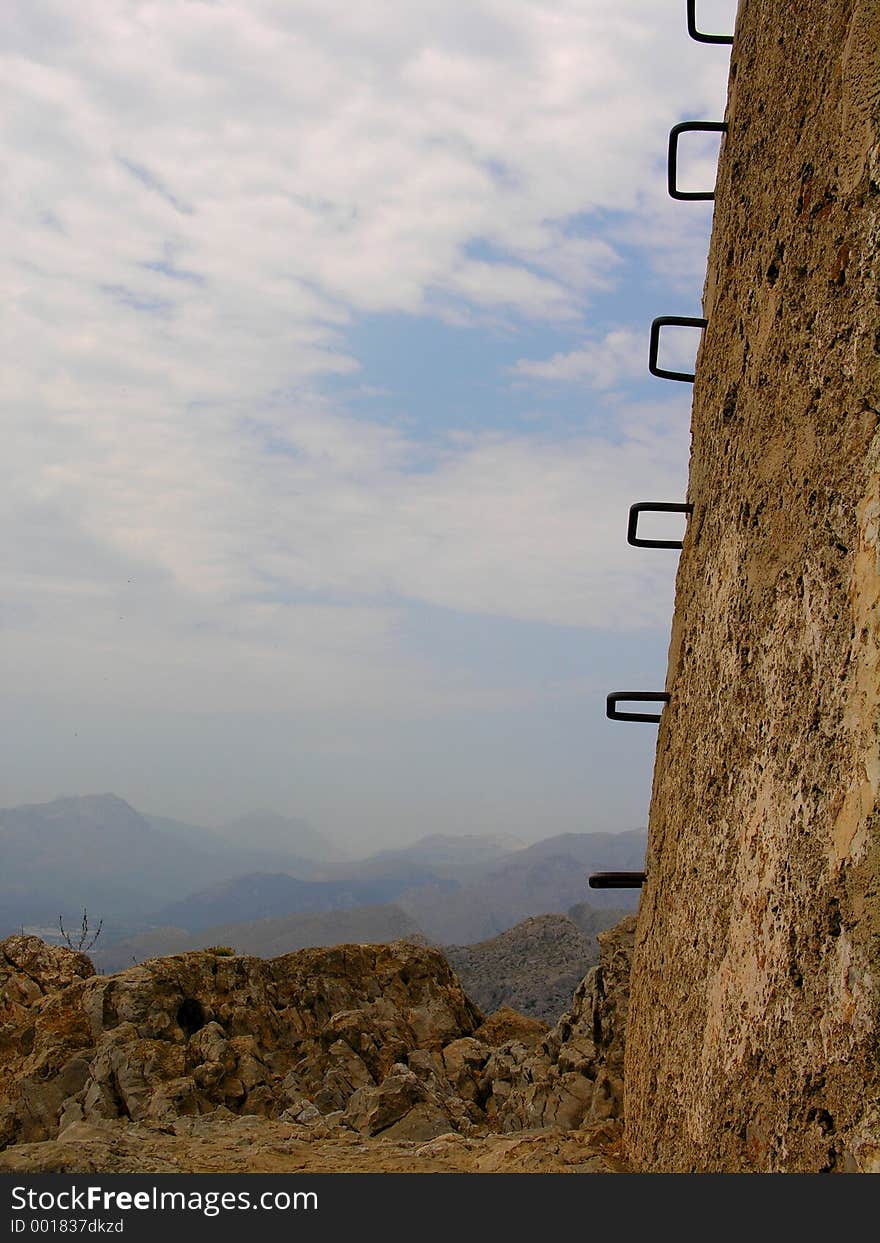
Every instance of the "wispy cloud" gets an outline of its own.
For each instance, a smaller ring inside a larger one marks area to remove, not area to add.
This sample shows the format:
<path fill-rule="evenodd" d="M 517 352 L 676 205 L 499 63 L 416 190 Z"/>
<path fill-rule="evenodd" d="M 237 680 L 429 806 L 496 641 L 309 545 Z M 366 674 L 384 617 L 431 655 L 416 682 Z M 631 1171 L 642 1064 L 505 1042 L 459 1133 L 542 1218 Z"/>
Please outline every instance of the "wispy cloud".
<path fill-rule="evenodd" d="M 351 3 L 335 0 L 130 3 L 108 15 L 104 0 L 14 0 L 4 70 L 6 346 L 16 362 L 5 388 L 5 439 L 0 484 L 6 536 L 3 582 L 21 670 L 49 669 L 60 689 L 124 670 L 133 704 L 186 693 L 216 702 L 224 659 L 237 670 L 228 694 L 254 700 L 297 682 L 302 703 L 397 697 L 404 704 L 443 689 L 433 670 L 408 665 L 395 640 L 407 602 L 572 627 L 657 627 L 669 613 L 669 565 L 646 565 L 641 582 L 619 560 L 621 509 L 634 489 L 679 496 L 685 483 L 687 410 L 678 394 L 652 409 L 616 407 L 614 434 L 491 421 L 427 439 L 387 415 L 384 378 L 363 387 L 358 417 L 326 395 L 329 376 L 359 376 L 348 328 L 369 313 L 447 317 L 472 327 L 567 333 L 543 358 L 521 358 L 512 374 L 541 393 L 566 382 L 612 391 L 645 364 L 646 338 L 638 328 L 606 326 L 593 313 L 633 251 L 650 267 L 650 248 L 678 238 L 696 303 L 699 258 L 690 217 L 663 215 L 647 186 L 660 178 L 667 128 L 682 115 L 715 115 L 723 103 L 725 62 L 695 46 L 654 0 L 609 4 L 595 0 L 436 0 Z M 486 377 L 501 404 L 512 376 Z M 668 296 L 668 277 L 657 268 L 658 298 Z"/>
<path fill-rule="evenodd" d="M 134 5 L 108 24 L 99 0 L 86 0 L 73 14 L 50 4 L 60 22 L 48 50 L 38 38 L 44 21 L 29 4 L 14 5 L 20 46 L 6 61 L 15 106 L 10 112 L 9 337 L 19 363 L 12 385 L 11 469 L 38 494 L 73 508 L 97 541 L 133 551 L 170 571 L 183 589 L 249 590 L 268 538 L 275 564 L 294 582 L 316 578 L 315 566 L 357 565 L 336 587 L 370 593 L 390 589 L 518 612 L 517 594 L 487 578 L 509 579 L 500 545 L 466 589 L 425 579 L 425 539 L 409 529 L 396 547 L 383 529 L 362 540 L 343 520 L 351 508 L 402 531 L 398 513 L 418 514 L 445 563 L 459 538 L 472 550 L 510 528 L 511 511 L 498 504 L 500 478 L 510 474 L 530 547 L 550 538 L 528 611 L 582 623 L 595 618 L 568 588 L 558 600 L 546 576 L 557 557 L 560 518 L 544 527 L 540 508 L 566 509 L 551 497 L 566 460 L 588 474 L 606 452 L 601 441 L 524 447 L 515 435 L 475 445 L 448 445 L 418 476 L 421 495 L 412 497 L 398 460 L 420 449 L 316 401 L 314 376 L 358 371 L 344 334 L 352 315 L 373 310 L 428 312 L 439 293 L 480 315 L 509 310 L 533 322 L 577 322 L 592 291 L 607 287 L 619 262 L 614 238 L 587 224 L 592 213 L 613 210 L 613 228 L 638 217 L 645 171 L 656 157 L 669 119 L 719 93 L 721 71 L 703 57 L 695 74 L 667 72 L 687 44 L 647 0 L 631 0 L 616 17 L 604 6 L 569 3 L 378 5 L 243 3 Z M 643 367 L 644 339 L 634 328 L 613 328 L 574 349 L 516 364 L 522 380 L 614 387 Z M 294 447 L 283 459 L 242 430 L 256 415 Z M 603 558 L 575 506 L 569 520 L 594 566 Z M 336 530 L 336 560 L 315 542 L 314 515 Z M 465 531 L 454 515 L 473 495 L 482 517 Z M 359 487 L 338 488 L 366 454 L 372 466 Z M 443 493 L 464 478 L 468 492 L 451 505 Z M 293 497 L 312 498 L 291 528 Z M 497 254 L 496 260 L 473 254 L 475 241 Z M 49 211 L 60 227 L 49 231 L 40 223 Z"/>
<path fill-rule="evenodd" d="M 557 353 L 545 360 L 519 360 L 513 369 L 515 375 L 534 380 L 543 380 L 562 383 L 585 383 L 599 389 L 612 389 L 622 381 L 634 378 L 644 372 L 646 351 L 644 336 L 630 329 L 612 329 L 600 340 L 588 341 L 577 350 Z"/>
<path fill-rule="evenodd" d="M 183 215 L 193 215 L 193 208 L 187 204 L 183 203 L 165 187 L 157 176 L 141 165 L 126 157 L 117 157 L 119 164 L 149 190 L 157 194 L 176 211 Z"/>

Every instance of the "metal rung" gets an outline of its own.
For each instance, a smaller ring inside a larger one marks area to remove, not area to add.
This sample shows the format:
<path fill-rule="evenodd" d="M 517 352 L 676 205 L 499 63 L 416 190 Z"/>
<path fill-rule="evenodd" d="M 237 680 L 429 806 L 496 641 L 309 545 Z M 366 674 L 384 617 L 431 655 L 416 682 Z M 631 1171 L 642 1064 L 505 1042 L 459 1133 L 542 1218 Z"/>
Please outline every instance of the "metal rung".
<path fill-rule="evenodd" d="M 726 133 L 728 129 L 727 123 L 706 121 L 685 121 L 674 126 L 670 132 L 668 152 L 668 192 L 673 199 L 685 201 L 712 201 L 715 197 L 715 191 L 700 192 L 680 191 L 677 187 L 677 165 L 678 141 L 680 134 L 688 132 L 715 132 Z"/>
<path fill-rule="evenodd" d="M 622 889 L 641 888 L 645 882 L 646 872 L 615 872 L 600 872 L 589 875 L 588 886 L 594 889 Z"/>
<path fill-rule="evenodd" d="M 635 547 L 683 549 L 683 541 L 677 540 L 662 540 L 640 539 L 637 534 L 639 515 L 643 512 L 682 513 L 690 515 L 693 511 L 693 505 L 682 503 L 661 503 L 639 502 L 630 506 L 627 533 L 627 542 Z"/>
<path fill-rule="evenodd" d="M 670 694 L 663 692 L 633 691 L 619 691 L 608 694 L 606 702 L 606 716 L 611 720 L 659 723 L 661 719 L 661 714 L 617 712 L 617 702 L 628 701 L 661 702 L 665 704 L 670 701 Z"/>
<path fill-rule="evenodd" d="M 691 38 L 698 42 L 713 44 L 733 44 L 733 36 L 705 34 L 697 29 L 696 20 L 696 0 L 687 0 L 687 20 L 688 32 Z"/>
<path fill-rule="evenodd" d="M 649 352 L 649 370 L 652 375 L 662 378 L 684 382 L 693 383 L 695 379 L 695 373 L 690 373 L 667 370 L 659 367 L 658 362 L 660 335 L 661 328 L 665 326 L 676 326 L 697 327 L 704 330 L 707 326 L 709 320 L 703 318 L 672 316 L 662 316 L 654 319 L 651 326 Z"/>

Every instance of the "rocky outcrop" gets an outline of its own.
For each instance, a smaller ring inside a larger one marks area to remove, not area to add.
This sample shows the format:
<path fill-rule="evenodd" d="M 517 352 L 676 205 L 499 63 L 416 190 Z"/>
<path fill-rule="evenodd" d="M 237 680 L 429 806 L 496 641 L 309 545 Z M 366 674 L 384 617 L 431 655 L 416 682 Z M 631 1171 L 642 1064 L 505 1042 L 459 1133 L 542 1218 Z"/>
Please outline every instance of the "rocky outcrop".
<path fill-rule="evenodd" d="M 879 0 L 740 0 L 703 313 L 709 319 L 696 369 L 689 492 L 693 513 L 681 555 L 664 711 L 658 740 L 647 865 L 635 950 L 626 1066 L 628 1147 L 646 1170 L 880 1170 L 880 728 L 880 14 Z"/>
<path fill-rule="evenodd" d="M 569 1005 L 574 989 L 599 958 L 589 938 L 565 915 L 548 914 L 530 918 L 493 938 L 474 945 L 444 947 L 444 953 L 470 996 L 487 1012 L 505 1004 L 524 1014 L 553 1023 Z"/>
<path fill-rule="evenodd" d="M 40 938 L 31 936 L 13 936 L 0 943 L 0 1033 L 14 1030 L 17 1024 L 25 1021 L 35 1003 L 49 994 L 61 991 L 73 983 L 94 976 L 94 966 L 87 955 L 71 950 L 46 944 Z"/>
<path fill-rule="evenodd" d="M 616 927 L 599 935 L 601 962 L 579 984 L 569 1009 L 531 1052 L 520 1040 L 510 1040 L 492 1052 L 482 1069 L 492 1091 L 485 1105 L 487 1115 L 498 1129 L 508 1132 L 546 1126 L 574 1128 L 623 1117 L 623 1070 L 631 959 L 636 920 L 632 915 Z"/>
<path fill-rule="evenodd" d="M 112 976 L 79 977 L 39 998 L 5 1029 L 1 1134 L 5 1143 L 50 1137 L 75 1121 L 120 1118 L 136 1121 L 203 1114 L 221 1106 L 236 1113 L 293 1118 L 312 1109 L 323 1115 L 344 1111 L 358 1089 L 379 1086 L 396 1065 L 417 1051 L 428 1055 L 473 1032 L 482 1020 L 439 952 L 399 942 L 389 946 L 345 946 L 324 950 L 306 950 L 271 960 L 192 953 L 150 961 Z M 3 945 L 7 961 L 24 963 L 32 980 L 41 954 L 49 971 L 58 974 L 67 951 L 44 946 L 35 938 L 11 937 Z M 11 972 L 4 991 L 19 996 L 21 975 Z M 68 969 L 76 975 L 79 957 Z"/>
<path fill-rule="evenodd" d="M 199 952 L 153 960 L 112 976 L 95 976 L 84 957 L 25 936 L 0 943 L 5 974 L 0 979 L 0 1135 L 15 1169 L 16 1154 L 45 1143 L 73 1144 L 78 1136 L 100 1146 L 113 1127 L 153 1131 L 238 1118 L 277 1123 L 320 1142 L 343 1133 L 395 1144 L 421 1144 L 448 1134 L 476 1141 L 492 1132 L 509 1133 L 537 1127 L 586 1131 L 619 1116 L 622 1033 L 614 1027 L 625 1018 L 626 970 L 633 921 L 603 936 L 603 961 L 579 987 L 570 1011 L 555 1028 L 503 1008 L 487 1020 L 468 999 L 439 950 L 405 943 L 306 950 L 271 960 Z M 612 1143 L 617 1135 L 613 1125 L 602 1142 Z"/>

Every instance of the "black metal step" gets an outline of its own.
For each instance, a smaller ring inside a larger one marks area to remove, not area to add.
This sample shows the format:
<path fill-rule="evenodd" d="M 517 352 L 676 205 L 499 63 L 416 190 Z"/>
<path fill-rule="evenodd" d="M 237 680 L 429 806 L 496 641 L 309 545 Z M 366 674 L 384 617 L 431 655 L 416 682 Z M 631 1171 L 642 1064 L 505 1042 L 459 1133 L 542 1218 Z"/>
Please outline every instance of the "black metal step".
<path fill-rule="evenodd" d="M 588 880 L 589 887 L 595 889 L 622 889 L 641 888 L 645 882 L 646 872 L 630 872 L 610 871 L 591 874 Z"/>

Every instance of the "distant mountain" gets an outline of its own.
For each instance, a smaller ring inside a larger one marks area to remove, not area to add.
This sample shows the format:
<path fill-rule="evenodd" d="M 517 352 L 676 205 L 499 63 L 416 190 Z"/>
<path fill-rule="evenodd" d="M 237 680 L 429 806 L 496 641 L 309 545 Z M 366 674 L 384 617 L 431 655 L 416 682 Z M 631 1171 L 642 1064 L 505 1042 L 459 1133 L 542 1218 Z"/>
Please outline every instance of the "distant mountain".
<path fill-rule="evenodd" d="M 410 877 L 409 884 L 415 886 L 437 882 L 444 893 L 448 890 L 448 882 L 470 883 L 516 855 L 524 844 L 510 835 L 458 835 L 432 834 L 403 847 L 382 850 L 359 860 L 327 865 L 321 870 L 320 878 L 326 880 L 344 880 L 357 876 L 360 880 L 372 879 L 383 882 Z M 395 896 L 408 886 L 403 885 L 395 891 Z"/>
<path fill-rule="evenodd" d="M 593 891 L 588 888 L 588 873 L 600 870 L 637 870 L 643 868 L 647 836 L 642 830 L 615 834 L 568 834 L 551 838 L 516 852 L 508 861 L 453 891 L 428 884 L 405 891 L 398 899 L 400 904 L 434 941 L 442 944 L 475 942 L 490 938 L 532 915 L 564 911 L 589 897 L 591 906 L 634 910 L 638 903 L 638 891 Z"/>
<path fill-rule="evenodd" d="M 274 916 L 310 914 L 314 912 L 344 910 L 348 907 L 381 905 L 392 900 L 411 885 L 429 882 L 441 886 L 453 884 L 438 878 L 430 871 L 409 865 L 401 872 L 391 867 L 386 875 L 359 876 L 357 869 L 339 880 L 301 880 L 292 875 L 272 873 L 252 873 L 227 880 L 163 906 L 153 914 L 153 924 L 171 924 L 194 931 L 216 924 L 227 924 L 269 919 Z"/>
<path fill-rule="evenodd" d="M 302 877 L 309 877 L 321 871 L 325 864 L 318 860 L 280 847 L 263 846 L 242 834 L 239 840 L 226 836 L 220 829 L 197 826 L 163 817 L 146 816 L 150 823 L 166 836 L 169 846 L 175 847 L 184 842 L 213 852 L 220 851 L 224 859 L 237 860 L 237 872 L 257 870 L 283 872 Z"/>
<path fill-rule="evenodd" d="M 239 847 L 243 845 L 269 852 L 284 852 L 302 859 L 323 862 L 341 859 L 343 853 L 304 819 L 283 816 L 269 810 L 259 810 L 228 822 L 219 827 L 218 832 L 231 843 Z"/>
<path fill-rule="evenodd" d="M 543 839 L 524 849 L 518 856 L 519 861 L 535 860 L 552 856 L 556 857 L 563 856 L 573 859 L 581 866 L 590 870 L 637 870 L 644 867 L 647 836 L 644 829 L 612 833 L 608 832 L 592 833 L 569 833 Z M 602 891 L 590 891 L 590 901 L 596 903 Z M 611 890 L 613 902 L 620 896 Z"/>
<path fill-rule="evenodd" d="M 215 885 L 163 906 L 152 914 L 152 922 L 161 925 L 172 924 L 193 932 L 223 922 L 240 922 L 291 914 L 330 910 L 338 906 L 357 905 L 352 901 L 347 901 L 337 886 L 302 880 L 287 874 L 269 873 L 251 873 Z"/>
<path fill-rule="evenodd" d="M 154 829 L 177 843 L 183 843 L 196 848 L 214 848 L 225 845 L 225 840 L 218 830 L 181 821 L 171 818 L 143 813 L 144 817 Z"/>
<path fill-rule="evenodd" d="M 288 853 L 269 855 L 246 842 L 238 847 L 213 831 L 141 814 L 114 794 L 70 798 L 0 810 L 0 935 L 16 931 L 20 925 L 57 925 L 59 913 L 76 924 L 85 905 L 96 923 L 100 917 L 119 928 L 141 926 L 155 907 L 217 882 L 263 868 L 307 870 L 314 867 Z"/>
<path fill-rule="evenodd" d="M 357 867 L 337 880 L 303 880 L 287 874 L 267 873 L 252 873 L 219 883 L 162 907 L 152 913 L 151 922 L 158 925 L 173 925 L 195 931 L 218 923 L 250 922 L 267 918 L 376 905 L 387 903 L 411 886 L 427 883 L 455 887 L 454 882 L 447 882 L 429 870 L 412 864 L 399 865 L 391 864 L 386 871 L 362 876 Z"/>
<path fill-rule="evenodd" d="M 93 926 L 104 919 L 103 943 L 108 945 L 147 931 L 171 926 L 193 934 L 214 926 L 395 904 L 436 943 L 463 945 L 488 940 L 530 916 L 565 911 L 586 901 L 591 907 L 634 909 L 638 893 L 588 891 L 587 876 L 591 870 L 643 867 L 645 833 L 565 834 L 526 847 L 505 836 L 433 834 L 398 850 L 383 851 L 359 861 L 306 859 L 293 851 L 333 850 L 304 822 L 267 813 L 227 826 L 226 833 L 139 812 L 118 796 L 103 794 L 0 810 L 0 936 L 28 927 L 56 928 L 59 916 L 76 928 L 86 906 Z"/>
<path fill-rule="evenodd" d="M 168 926 L 153 929 L 109 944 L 102 938 L 88 954 L 98 972 L 111 973 L 151 958 L 177 954 L 192 948 L 201 948 L 217 942 L 205 940 L 203 945 L 201 940 L 185 929 Z"/>
<path fill-rule="evenodd" d="M 112 945 L 96 948 L 91 957 L 100 971 L 114 971 L 149 958 L 217 945 L 229 946 L 238 953 L 270 958 L 304 948 L 349 943 L 382 943 L 402 939 L 425 941 L 416 923 L 395 905 L 380 905 L 306 915 L 301 914 L 246 923 L 229 923 L 207 928 L 196 934 L 169 927 L 155 929 Z"/>
<path fill-rule="evenodd" d="M 495 937 L 474 945 L 444 947 L 445 954 L 468 994 L 488 1014 L 502 1005 L 508 1005 L 519 1012 L 554 1024 L 571 1002 L 575 988 L 590 968 L 598 962 L 598 949 L 569 918 L 559 913 L 528 918 Z"/>
<path fill-rule="evenodd" d="M 397 860 L 408 860 L 438 867 L 455 868 L 498 861 L 525 847 L 525 843 L 511 835 L 459 835 L 433 834 L 424 837 L 407 846 L 377 852 L 369 857 L 370 862 Z"/>
<path fill-rule="evenodd" d="M 632 909 L 607 907 L 599 908 L 593 905 L 591 900 L 573 905 L 566 913 L 569 919 L 575 924 L 588 940 L 598 960 L 599 949 L 597 937 L 599 933 L 613 926 L 632 913 Z"/>
<path fill-rule="evenodd" d="M 159 834 L 146 819 L 118 797 L 110 794 L 77 798 L 61 798 L 47 804 L 29 805 L 0 811 L 0 856 L 4 862 L 0 883 L 0 917 L 5 925 L 20 923 L 56 923 L 59 913 L 72 917 L 86 905 L 95 918 L 136 914 L 148 908 L 153 892 L 182 883 L 199 868 L 189 846 L 183 845 L 180 858 L 172 862 Z"/>

